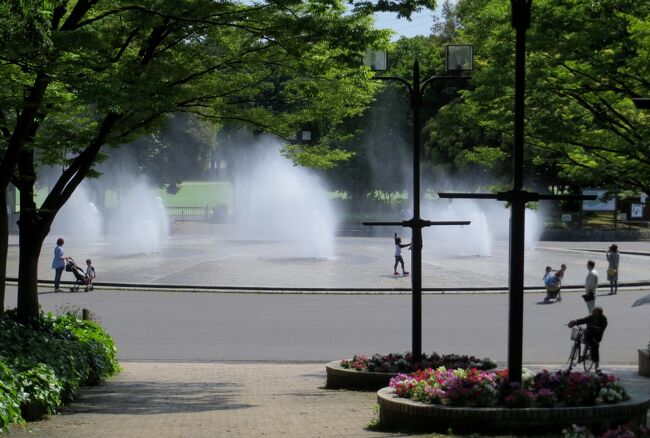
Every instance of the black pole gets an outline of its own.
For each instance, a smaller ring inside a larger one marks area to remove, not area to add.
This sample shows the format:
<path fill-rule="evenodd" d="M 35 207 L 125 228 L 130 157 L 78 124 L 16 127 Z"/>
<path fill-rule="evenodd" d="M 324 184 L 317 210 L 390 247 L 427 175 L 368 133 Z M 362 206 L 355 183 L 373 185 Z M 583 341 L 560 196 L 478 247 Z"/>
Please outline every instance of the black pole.
<path fill-rule="evenodd" d="M 508 358 L 509 380 L 513 382 L 521 382 L 523 347 L 523 325 L 524 297 L 523 293 L 524 273 L 525 219 L 525 212 L 527 196 L 523 189 L 524 155 L 524 111 L 525 89 L 525 53 L 526 31 L 530 24 L 530 7 L 532 0 L 511 0 L 512 8 L 512 25 L 516 30 L 515 75 L 514 131 L 513 170 L 513 187 L 511 198 L 510 246 L 509 261 L 509 307 Z"/>
<path fill-rule="evenodd" d="M 422 226 L 420 212 L 420 116 L 421 102 L 420 75 L 419 64 L 416 59 L 413 66 L 413 79 L 411 93 L 411 103 L 413 118 L 413 205 L 411 259 L 412 307 L 412 353 L 415 361 L 418 361 L 422 353 L 422 275 L 421 271 L 422 247 Z"/>

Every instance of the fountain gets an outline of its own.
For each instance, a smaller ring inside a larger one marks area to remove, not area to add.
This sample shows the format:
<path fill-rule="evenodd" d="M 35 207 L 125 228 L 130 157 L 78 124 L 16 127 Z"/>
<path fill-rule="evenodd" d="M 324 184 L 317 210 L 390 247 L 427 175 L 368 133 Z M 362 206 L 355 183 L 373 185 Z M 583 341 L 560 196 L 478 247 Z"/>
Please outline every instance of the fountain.
<path fill-rule="evenodd" d="M 101 187 L 115 187 L 108 181 L 117 174 L 120 188 L 115 207 L 98 209 L 92 201 L 90 186 L 86 181 L 79 185 L 70 199 L 55 218 L 48 240 L 54 241 L 58 236 L 64 236 L 69 243 L 91 245 L 106 243 L 103 253 L 120 255 L 158 252 L 162 241 L 169 237 L 169 221 L 163 203 L 144 176 L 135 176 L 124 171 L 112 171 L 105 174 L 95 182 Z"/>
<path fill-rule="evenodd" d="M 234 194 L 234 211 L 237 237 L 241 239 L 249 239 L 286 242 L 288 244 L 280 249 L 287 257 L 325 259 L 334 257 L 334 238 L 337 224 L 335 215 L 322 181 L 308 169 L 297 166 L 280 154 L 280 142 L 267 137 L 253 145 L 251 150 L 234 159 L 246 161 L 246 166 L 241 166 L 233 178 Z"/>

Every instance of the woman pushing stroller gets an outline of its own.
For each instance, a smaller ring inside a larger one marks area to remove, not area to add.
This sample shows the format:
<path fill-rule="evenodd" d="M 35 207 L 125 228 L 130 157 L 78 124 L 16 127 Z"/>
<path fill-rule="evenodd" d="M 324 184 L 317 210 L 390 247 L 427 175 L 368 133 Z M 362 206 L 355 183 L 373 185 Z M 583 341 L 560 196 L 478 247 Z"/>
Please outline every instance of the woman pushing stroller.
<path fill-rule="evenodd" d="M 546 267 L 545 272 L 543 279 L 546 290 L 546 296 L 544 299 L 544 303 L 549 303 L 551 299 L 555 299 L 556 302 L 562 302 L 561 293 L 561 282 L 565 272 L 567 268 L 565 264 L 562 264 L 559 270 L 555 271 L 549 266 Z"/>

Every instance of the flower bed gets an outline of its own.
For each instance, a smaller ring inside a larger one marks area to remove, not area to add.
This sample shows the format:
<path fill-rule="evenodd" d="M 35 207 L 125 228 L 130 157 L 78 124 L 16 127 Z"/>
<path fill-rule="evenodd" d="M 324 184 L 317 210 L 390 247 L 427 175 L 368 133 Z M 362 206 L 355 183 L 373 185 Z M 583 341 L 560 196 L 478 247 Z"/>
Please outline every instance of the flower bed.
<path fill-rule="evenodd" d="M 488 372 L 472 369 L 449 370 L 442 368 L 423 370 L 409 375 L 401 374 L 392 379 L 390 387 L 379 390 L 378 395 L 380 426 L 387 428 L 409 429 L 444 432 L 450 428 L 459 433 L 507 433 L 524 434 L 532 431 L 557 433 L 573 424 L 581 424 L 601 431 L 613 426 L 631 421 L 637 424 L 645 424 L 649 401 L 646 399 L 638 400 L 630 399 L 616 377 L 610 375 L 589 373 L 550 372 L 546 370 L 536 374 L 526 371 L 522 374 L 522 383 L 508 383 L 507 370 Z"/>
<path fill-rule="evenodd" d="M 400 372 L 407 372 L 427 368 L 436 368 L 442 366 L 450 368 L 468 368 L 491 369 L 496 368 L 496 363 L 489 359 L 479 359 L 473 356 L 451 354 L 441 355 L 434 353 L 430 355 L 423 354 L 419 361 L 414 361 L 410 353 L 394 353 L 387 355 L 376 354 L 372 356 L 356 355 L 350 360 L 334 361 L 327 364 L 327 387 L 333 389 L 348 389 L 377 390 L 387 386 L 392 378 Z"/>
<path fill-rule="evenodd" d="M 379 372 L 389 373 L 410 372 L 428 368 L 437 368 L 441 367 L 450 368 L 474 368 L 482 370 L 487 370 L 496 368 L 496 363 L 488 358 L 480 359 L 473 356 L 452 354 L 445 354 L 441 355 L 435 352 L 430 355 L 422 354 L 419 360 L 415 360 L 413 356 L 409 351 L 403 354 L 397 353 L 393 353 L 386 355 L 376 354 L 372 356 L 360 355 L 355 355 L 352 360 L 342 360 L 340 363 L 341 367 L 348 369 L 354 369 L 358 371 Z"/>
<path fill-rule="evenodd" d="M 603 374 L 557 371 L 553 374 L 547 370 L 534 374 L 526 370 L 522 373 L 522 383 L 508 383 L 508 370 L 484 371 L 476 369 L 448 369 L 441 367 L 437 369 L 430 368 L 409 374 L 400 374 L 392 379 L 389 386 L 394 389 L 398 396 L 426 403 L 460 406 L 486 407 L 499 406 L 510 408 L 575 406 L 591 406 L 597 403 L 605 403 L 614 404 L 630 398 L 615 376 Z"/>

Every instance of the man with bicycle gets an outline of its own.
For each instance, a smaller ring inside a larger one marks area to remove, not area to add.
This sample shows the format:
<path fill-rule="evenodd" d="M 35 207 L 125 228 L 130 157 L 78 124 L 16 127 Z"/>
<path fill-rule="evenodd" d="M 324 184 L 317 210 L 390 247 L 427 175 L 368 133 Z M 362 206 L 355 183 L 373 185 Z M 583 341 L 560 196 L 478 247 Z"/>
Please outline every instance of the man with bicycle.
<path fill-rule="evenodd" d="M 601 307 L 594 307 L 590 315 L 584 318 L 570 321 L 568 325 L 570 327 L 574 327 L 575 325 L 586 324 L 585 343 L 589 345 L 591 352 L 591 356 L 595 367 L 595 371 L 599 371 L 599 346 L 608 323 Z"/>

